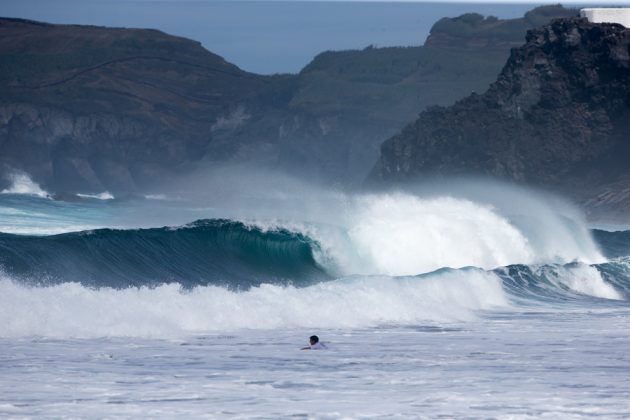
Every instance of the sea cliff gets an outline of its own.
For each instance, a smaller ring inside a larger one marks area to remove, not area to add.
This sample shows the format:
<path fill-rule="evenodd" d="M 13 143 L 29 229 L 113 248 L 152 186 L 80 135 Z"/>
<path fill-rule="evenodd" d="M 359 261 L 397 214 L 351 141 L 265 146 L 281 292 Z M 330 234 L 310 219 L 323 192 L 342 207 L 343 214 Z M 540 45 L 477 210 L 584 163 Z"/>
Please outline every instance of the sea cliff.
<path fill-rule="evenodd" d="M 155 186 L 185 172 L 227 163 L 266 166 L 340 186 L 360 185 L 375 163 L 382 141 L 392 136 L 430 105 L 449 105 L 473 91 L 484 92 L 508 59 L 510 42 L 488 47 L 453 45 L 436 45 L 382 48 L 369 47 L 353 51 L 330 51 L 320 54 L 297 75 L 261 76 L 247 72 L 206 50 L 197 42 L 153 30 L 69 25 L 55 25 L 17 19 L 0 19 L 0 188 L 6 188 L 8 173 L 24 170 L 49 191 L 127 193 Z M 524 31 L 537 20 L 574 12 L 562 8 L 544 7 L 528 13 L 528 19 L 495 20 L 483 24 L 463 18 L 442 19 L 432 31 L 430 40 L 446 36 L 455 39 L 463 29 L 472 40 L 524 37 Z"/>
<path fill-rule="evenodd" d="M 557 20 L 541 28 L 530 30 L 522 47 L 515 48 L 498 78 L 485 93 L 471 95 L 449 107 L 433 107 L 420 114 L 418 119 L 382 145 L 380 157 L 371 179 L 398 181 L 428 176 L 479 175 L 505 179 L 557 189 L 583 201 L 604 203 L 596 198 L 608 188 L 614 196 L 629 175 L 630 140 L 630 30 L 616 24 L 594 24 L 579 18 Z"/>

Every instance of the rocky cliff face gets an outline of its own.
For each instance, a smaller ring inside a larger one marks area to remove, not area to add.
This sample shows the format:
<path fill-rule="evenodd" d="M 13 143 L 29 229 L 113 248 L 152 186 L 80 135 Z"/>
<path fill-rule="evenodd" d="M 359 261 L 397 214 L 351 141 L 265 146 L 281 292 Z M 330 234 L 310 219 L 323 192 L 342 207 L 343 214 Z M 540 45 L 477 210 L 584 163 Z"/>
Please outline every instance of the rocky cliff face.
<path fill-rule="evenodd" d="M 551 25 L 528 32 L 525 45 L 512 51 L 510 58 L 495 83 L 483 95 L 472 95 L 447 108 L 434 107 L 421 114 L 418 120 L 384 143 L 373 177 L 390 181 L 413 178 L 429 174 L 448 175 L 478 174 L 558 188 L 580 198 L 594 197 L 604 185 L 616 183 L 630 173 L 630 31 L 617 24 L 593 24 L 579 18 L 555 20 Z"/>
<path fill-rule="evenodd" d="M 340 185 L 360 184 L 377 159 L 381 142 L 397 132 L 429 105 L 448 105 L 473 91 L 482 92 L 493 82 L 509 54 L 509 48 L 367 48 L 361 51 L 326 52 L 319 55 L 298 75 L 261 76 L 245 72 L 202 48 L 199 43 L 152 30 L 123 29 L 67 25 L 53 25 L 15 19 L 0 19 L 0 172 L 25 171 L 50 191 L 89 192 L 128 192 L 148 186 L 197 167 L 232 162 L 264 165 Z M 500 27 L 512 28 L 513 22 Z"/>
<path fill-rule="evenodd" d="M 217 140 L 210 128 L 233 102 L 246 102 L 254 90 L 260 90 L 267 81 L 241 70 L 202 48 L 199 43 L 167 35 L 158 31 L 53 25 L 3 18 L 0 23 L 0 161 L 5 170 L 24 169 L 49 188 L 71 190 L 129 190 L 160 175 L 167 175 L 196 160 L 213 148 Z"/>
<path fill-rule="evenodd" d="M 376 159 L 381 141 L 395 133 L 429 104 L 449 104 L 473 90 L 485 90 L 507 57 L 507 50 L 487 54 L 404 48 L 370 48 L 363 51 L 326 52 L 319 56 L 299 74 L 268 77 L 247 73 L 202 48 L 198 43 L 156 31 L 47 24 L 11 19 L 0 19 L 0 171 L 24 170 L 51 191 L 133 191 L 195 167 L 231 162 L 265 165 L 343 185 L 362 182 Z M 467 72 L 462 72 L 457 63 L 467 61 Z"/>

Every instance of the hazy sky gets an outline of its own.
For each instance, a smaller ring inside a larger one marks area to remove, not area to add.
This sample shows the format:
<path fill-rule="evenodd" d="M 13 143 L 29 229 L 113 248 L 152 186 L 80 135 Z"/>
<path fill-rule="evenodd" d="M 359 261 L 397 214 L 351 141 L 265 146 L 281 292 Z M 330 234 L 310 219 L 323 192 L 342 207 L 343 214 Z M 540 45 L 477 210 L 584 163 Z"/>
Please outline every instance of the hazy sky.
<path fill-rule="evenodd" d="M 515 3 L 501 4 L 386 2 L 260 1 L 170 0 L 0 0 L 0 16 L 17 17 L 57 23 L 70 23 L 112 26 L 153 28 L 200 41 L 207 48 L 246 70 L 259 73 L 297 72 L 317 54 L 325 50 L 360 49 L 372 44 L 380 46 L 422 45 L 432 24 L 441 17 L 458 15 L 472 11 L 504 18 L 521 16 L 536 4 Z"/>

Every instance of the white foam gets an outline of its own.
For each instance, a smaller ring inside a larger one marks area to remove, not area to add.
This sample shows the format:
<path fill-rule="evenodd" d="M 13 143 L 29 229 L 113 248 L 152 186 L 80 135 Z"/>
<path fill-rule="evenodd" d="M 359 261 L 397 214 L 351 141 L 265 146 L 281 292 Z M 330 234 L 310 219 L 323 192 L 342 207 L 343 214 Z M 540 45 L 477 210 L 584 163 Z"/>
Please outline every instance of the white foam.
<path fill-rule="evenodd" d="M 414 324 L 425 321 L 475 320 L 475 311 L 508 306 L 508 301 L 497 275 L 477 270 L 439 272 L 420 278 L 404 278 L 378 277 L 343 279 L 302 288 L 263 285 L 244 292 L 237 292 L 218 287 L 199 287 L 184 293 L 177 285 L 166 285 L 155 288 L 132 288 L 120 290 L 105 288 L 93 290 L 72 282 L 49 287 L 28 287 L 17 284 L 6 278 L 0 281 L 0 337 L 41 336 L 82 337 L 109 336 L 168 337 L 197 332 L 243 329 L 267 329 L 291 327 L 324 327 L 331 328 L 364 327 L 386 324 Z"/>
<path fill-rule="evenodd" d="M 115 198 L 110 192 L 106 191 L 103 192 L 98 194 L 76 194 L 77 196 L 83 198 L 87 198 L 101 200 L 111 200 Z"/>
<path fill-rule="evenodd" d="M 43 198 L 50 198 L 50 194 L 44 190 L 25 173 L 16 173 L 9 174 L 9 178 L 12 183 L 12 185 L 7 189 L 2 190 L 1 194 L 19 194 L 37 196 Z"/>
<path fill-rule="evenodd" d="M 73 225 L 51 226 L 42 226 L 40 227 L 31 225 L 27 226 L 5 225 L 0 222 L 0 232 L 4 233 L 22 235 L 42 236 L 55 235 L 73 232 L 105 228 L 105 226 L 83 225 Z M 116 228 L 114 227 L 108 226 L 108 228 Z"/>
<path fill-rule="evenodd" d="M 496 213 L 489 207 L 474 203 L 468 200 L 445 197 L 425 199 L 405 194 L 390 194 L 363 197 L 358 200 L 356 217 L 349 229 L 349 235 L 359 255 L 371 263 L 373 271 L 393 275 L 408 275 L 427 272 L 443 267 L 456 267 L 473 266 L 488 269 L 516 262 L 526 262 L 534 260 L 534 255 L 526 237 L 506 220 Z"/>
<path fill-rule="evenodd" d="M 591 264 L 604 261 L 583 221 L 569 211 L 556 212 L 539 199 L 516 190 L 512 199 L 515 208 L 509 208 L 509 203 L 497 202 L 497 207 L 485 200 L 441 195 L 424 197 L 408 193 L 373 194 L 345 197 L 343 201 L 330 206 L 340 209 L 329 223 L 309 223 L 289 221 L 245 221 L 266 230 L 281 228 L 299 232 L 317 241 L 322 248 L 314 257 L 332 273 L 346 276 L 355 274 L 414 275 L 433 271 L 445 267 L 457 268 L 471 266 L 489 269 L 512 264 L 536 265 L 580 261 Z"/>
<path fill-rule="evenodd" d="M 608 299 L 622 300 L 623 296 L 611 285 L 605 282 L 602 278 L 600 273 L 596 268 L 582 264 L 578 264 L 566 267 L 556 267 L 551 274 L 551 280 L 563 285 L 578 293 L 591 296 Z"/>

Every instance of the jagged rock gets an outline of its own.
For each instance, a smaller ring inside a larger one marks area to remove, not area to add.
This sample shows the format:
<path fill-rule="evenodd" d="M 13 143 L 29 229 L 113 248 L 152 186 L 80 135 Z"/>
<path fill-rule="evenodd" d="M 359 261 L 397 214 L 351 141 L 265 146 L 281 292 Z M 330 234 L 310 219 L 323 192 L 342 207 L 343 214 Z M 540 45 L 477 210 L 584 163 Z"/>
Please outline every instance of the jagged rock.
<path fill-rule="evenodd" d="M 447 105 L 473 91 L 483 92 L 494 79 L 510 53 L 507 47 L 462 49 L 413 47 L 399 48 L 367 48 L 361 51 L 322 52 L 297 75 L 261 76 L 245 72 L 206 50 L 197 42 L 150 30 L 48 24 L 0 17 L 0 170 L 24 170 L 49 191 L 124 193 L 158 183 L 195 168 L 229 162 L 265 165 L 342 186 L 360 184 L 376 161 L 381 142 L 398 131 L 428 105 Z M 509 32 L 524 33 L 520 25 L 510 21 L 495 21 Z"/>
<path fill-rule="evenodd" d="M 415 122 L 383 144 L 380 157 L 371 178 L 392 181 L 429 175 L 453 175 L 476 174 L 520 181 L 560 189 L 582 199 L 592 195 L 603 186 L 630 174 L 630 59 L 630 30 L 616 24 L 594 24 L 578 18 L 556 20 L 552 24 L 528 32 L 525 45 L 512 51 L 510 58 L 495 83 L 483 95 L 472 95 L 447 108 L 435 107 L 423 112 Z"/>

